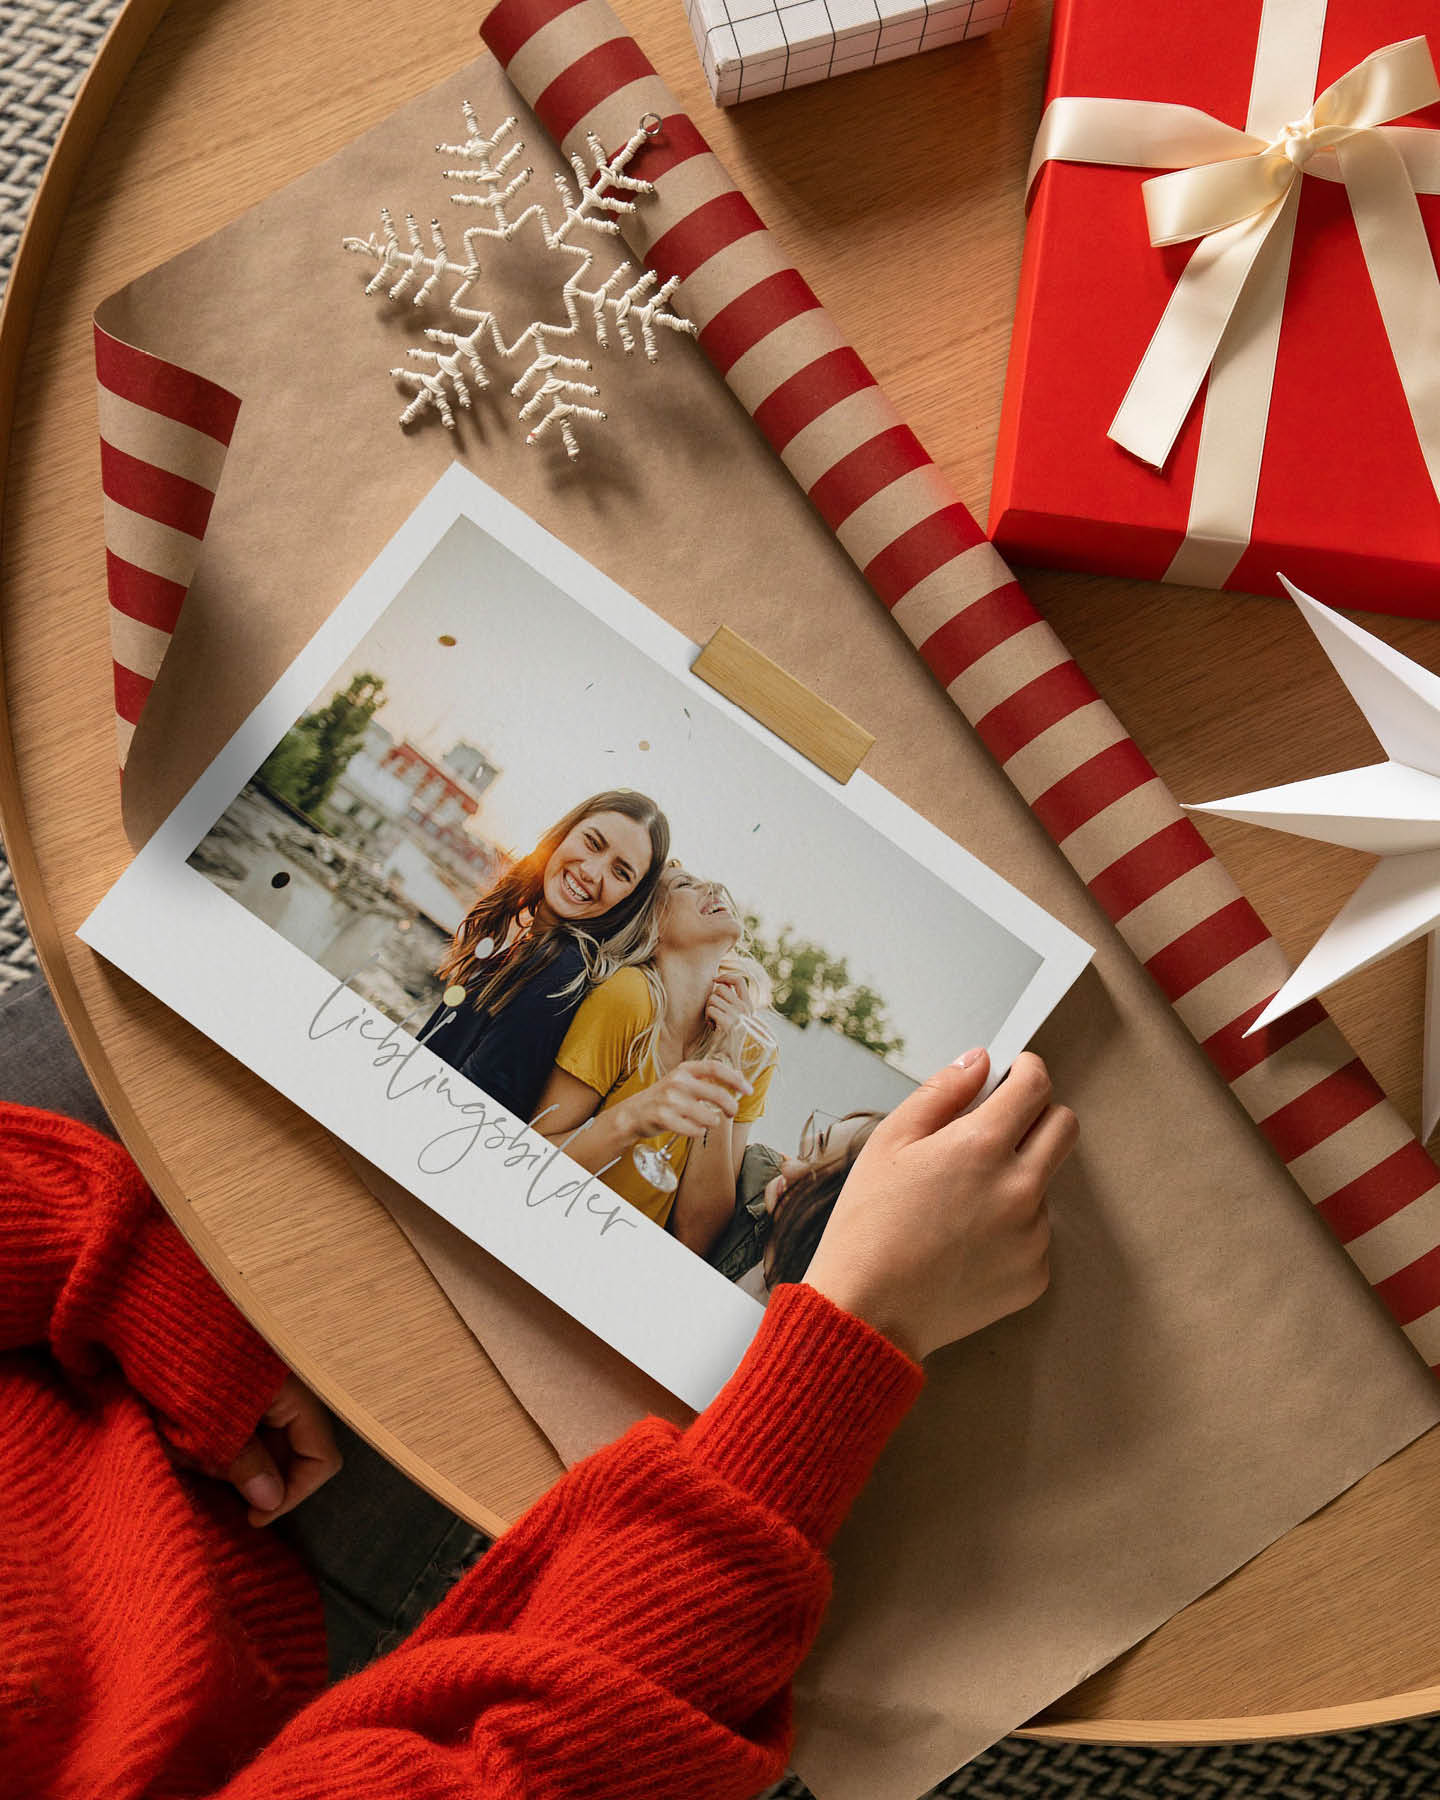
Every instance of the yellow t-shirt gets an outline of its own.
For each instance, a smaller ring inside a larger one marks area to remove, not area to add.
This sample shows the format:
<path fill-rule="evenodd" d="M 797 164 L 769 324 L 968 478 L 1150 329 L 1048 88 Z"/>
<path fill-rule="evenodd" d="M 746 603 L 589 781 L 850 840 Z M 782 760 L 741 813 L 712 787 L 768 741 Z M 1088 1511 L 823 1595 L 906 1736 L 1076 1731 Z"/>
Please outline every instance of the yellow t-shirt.
<path fill-rule="evenodd" d="M 652 1022 L 654 1007 L 644 974 L 632 967 L 620 970 L 591 991 L 577 1008 L 557 1056 L 556 1065 L 600 1095 L 602 1112 L 654 1084 L 654 1070 L 633 1068 L 632 1048 Z M 676 1191 L 661 1192 L 644 1178 L 628 1149 L 601 1178 L 607 1186 L 663 1227 L 673 1208 Z M 737 1121 L 750 1122 L 762 1115 L 773 1066 L 756 1076 L 753 1093 L 741 1098 Z M 678 1181 L 688 1158 L 691 1139 L 662 1135 L 641 1142 L 658 1150 L 664 1147 Z"/>

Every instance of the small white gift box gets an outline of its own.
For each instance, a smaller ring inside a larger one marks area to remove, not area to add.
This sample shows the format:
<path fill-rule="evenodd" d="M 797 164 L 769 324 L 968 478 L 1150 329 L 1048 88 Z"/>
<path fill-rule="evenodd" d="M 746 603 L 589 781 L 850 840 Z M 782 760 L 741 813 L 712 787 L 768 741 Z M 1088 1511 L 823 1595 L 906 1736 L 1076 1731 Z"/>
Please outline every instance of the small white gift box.
<path fill-rule="evenodd" d="M 1006 22 L 1014 0 L 687 0 L 688 16 L 706 77 L 717 104 L 725 106 L 986 34 Z"/>

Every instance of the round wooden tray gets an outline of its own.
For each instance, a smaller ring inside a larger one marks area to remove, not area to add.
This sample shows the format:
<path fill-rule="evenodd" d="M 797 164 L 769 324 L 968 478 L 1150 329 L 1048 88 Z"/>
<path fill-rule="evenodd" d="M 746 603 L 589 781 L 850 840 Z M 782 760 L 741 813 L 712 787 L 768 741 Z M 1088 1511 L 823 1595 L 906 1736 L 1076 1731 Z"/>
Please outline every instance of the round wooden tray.
<path fill-rule="evenodd" d="M 36 200 L 0 318 L 0 581 L 0 809 L 7 851 L 47 976 L 93 1081 L 157 1191 L 226 1288 L 297 1369 L 374 1444 L 454 1509 L 494 1532 L 525 1507 L 559 1471 L 555 1456 L 394 1226 L 318 1127 L 78 946 L 72 932 L 127 860 L 117 805 L 89 317 L 98 300 L 239 213 L 477 52 L 474 13 L 447 0 L 349 0 L 289 9 L 278 0 L 130 0 L 82 88 Z M 624 18 L 959 490 L 984 513 L 1018 262 L 1022 176 L 1038 112 L 1048 15 L 1042 0 L 1025 0 L 997 37 L 717 114 L 704 88 L 679 0 L 618 0 Z M 1030 1728 L 1039 1736 L 1135 1743 L 1215 1741 L 1346 1729 L 1440 1710 L 1440 1433 L 1430 1433 L 1072 1694 Z M 1174 790 L 1197 797 L 1294 778 L 1297 735 L 1334 769 L 1374 755 L 1358 716 L 1293 676 L 1309 653 L 1301 624 L 1276 602 L 1041 574 L 1028 587 Z M 1210 837 L 1292 955 L 1305 947 L 1355 884 L 1359 858 L 1219 823 Z M 1418 1113 L 1421 949 L 1350 981 L 1333 999 L 1336 1019 L 1412 1123 Z M 1421 660 L 1440 661 L 1440 628 L 1378 620 L 1380 634 Z"/>

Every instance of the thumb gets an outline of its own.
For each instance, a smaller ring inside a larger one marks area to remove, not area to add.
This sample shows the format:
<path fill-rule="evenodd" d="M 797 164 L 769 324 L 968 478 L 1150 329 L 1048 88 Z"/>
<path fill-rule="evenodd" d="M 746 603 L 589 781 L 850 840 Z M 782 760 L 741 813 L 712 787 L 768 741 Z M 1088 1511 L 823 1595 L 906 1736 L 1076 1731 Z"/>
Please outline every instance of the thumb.
<path fill-rule="evenodd" d="M 912 1142 L 931 1135 L 950 1123 L 973 1102 L 982 1090 L 990 1068 L 988 1052 L 981 1047 L 970 1051 L 930 1077 L 895 1109 L 886 1123 L 901 1141 Z"/>
<path fill-rule="evenodd" d="M 270 1512 L 280 1506 L 285 1496 L 285 1484 L 271 1455 L 258 1438 L 252 1438 L 241 1450 L 226 1472 L 226 1479 L 234 1485 L 250 1505 L 258 1512 Z"/>

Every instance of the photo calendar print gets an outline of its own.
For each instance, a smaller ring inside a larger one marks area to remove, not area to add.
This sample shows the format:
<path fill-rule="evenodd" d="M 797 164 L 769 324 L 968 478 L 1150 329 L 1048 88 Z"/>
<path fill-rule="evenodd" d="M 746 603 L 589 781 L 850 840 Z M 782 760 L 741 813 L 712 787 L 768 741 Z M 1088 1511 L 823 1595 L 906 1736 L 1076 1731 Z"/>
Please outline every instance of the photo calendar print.
<path fill-rule="evenodd" d="M 85 941 L 683 1400 L 703 1407 L 737 1365 L 776 1284 L 801 1279 L 845 1178 L 876 1124 L 925 1077 L 977 1043 L 989 1047 L 996 1081 L 1089 960 L 1090 947 L 862 772 L 841 785 L 690 673 L 698 646 L 458 466 L 437 483 L 81 928 Z"/>

